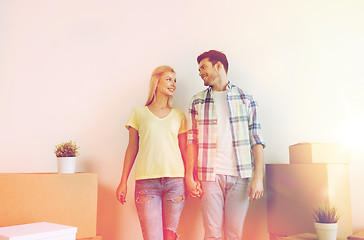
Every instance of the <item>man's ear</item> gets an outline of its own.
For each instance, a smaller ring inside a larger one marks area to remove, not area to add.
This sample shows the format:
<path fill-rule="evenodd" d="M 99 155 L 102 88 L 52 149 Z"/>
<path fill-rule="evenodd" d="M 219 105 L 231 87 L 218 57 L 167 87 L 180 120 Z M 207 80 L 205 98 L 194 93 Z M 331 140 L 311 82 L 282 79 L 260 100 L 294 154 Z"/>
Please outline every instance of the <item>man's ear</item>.
<path fill-rule="evenodd" d="M 221 62 L 219 60 L 215 65 L 216 70 L 219 71 L 224 68 L 223 67 L 223 66 Z"/>

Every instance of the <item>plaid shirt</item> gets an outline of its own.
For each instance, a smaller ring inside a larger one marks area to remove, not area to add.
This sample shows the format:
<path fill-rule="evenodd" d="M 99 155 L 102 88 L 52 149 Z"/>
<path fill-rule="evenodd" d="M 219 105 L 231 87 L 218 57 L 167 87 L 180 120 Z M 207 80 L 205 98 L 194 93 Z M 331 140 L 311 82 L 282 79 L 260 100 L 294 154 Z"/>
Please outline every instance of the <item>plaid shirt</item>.
<path fill-rule="evenodd" d="M 229 82 L 227 89 L 227 99 L 230 115 L 229 117 L 231 126 L 232 142 L 236 159 L 236 165 L 240 178 L 252 177 L 252 165 L 253 160 L 251 152 L 252 147 L 257 144 L 261 144 L 265 147 L 264 141 L 261 135 L 261 127 L 257 111 L 257 105 L 252 96 L 246 94 L 239 88 Z M 187 144 L 196 144 L 198 147 L 198 162 L 197 167 L 199 180 L 214 181 L 216 176 L 215 165 L 217 138 L 217 114 L 214 104 L 212 86 L 193 96 L 189 107 L 188 122 L 189 126 Z"/>

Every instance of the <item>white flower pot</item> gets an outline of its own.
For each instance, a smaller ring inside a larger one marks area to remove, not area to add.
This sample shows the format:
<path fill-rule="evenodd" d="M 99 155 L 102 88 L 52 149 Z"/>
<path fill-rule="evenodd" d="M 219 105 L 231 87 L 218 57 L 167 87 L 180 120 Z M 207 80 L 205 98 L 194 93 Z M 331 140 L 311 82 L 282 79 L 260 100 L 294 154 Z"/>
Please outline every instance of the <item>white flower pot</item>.
<path fill-rule="evenodd" d="M 318 238 L 318 240 L 335 240 L 337 239 L 337 235 L 338 223 L 319 223 L 315 222 L 315 227 Z"/>
<path fill-rule="evenodd" d="M 57 160 L 57 167 L 58 173 L 75 173 L 76 163 L 76 157 L 58 157 Z"/>

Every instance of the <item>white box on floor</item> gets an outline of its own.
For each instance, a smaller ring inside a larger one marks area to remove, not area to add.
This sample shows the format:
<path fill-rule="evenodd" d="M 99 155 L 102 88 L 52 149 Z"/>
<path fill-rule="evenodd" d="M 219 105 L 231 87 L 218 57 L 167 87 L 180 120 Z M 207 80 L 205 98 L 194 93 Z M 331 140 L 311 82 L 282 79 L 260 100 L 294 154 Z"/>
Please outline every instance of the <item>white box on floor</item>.
<path fill-rule="evenodd" d="M 41 222 L 37 223 L 33 223 L 29 224 L 19 225 L 4 227 L 0 227 L 0 240 L 75 240 L 76 238 L 77 227 L 63 225 L 45 222 Z"/>

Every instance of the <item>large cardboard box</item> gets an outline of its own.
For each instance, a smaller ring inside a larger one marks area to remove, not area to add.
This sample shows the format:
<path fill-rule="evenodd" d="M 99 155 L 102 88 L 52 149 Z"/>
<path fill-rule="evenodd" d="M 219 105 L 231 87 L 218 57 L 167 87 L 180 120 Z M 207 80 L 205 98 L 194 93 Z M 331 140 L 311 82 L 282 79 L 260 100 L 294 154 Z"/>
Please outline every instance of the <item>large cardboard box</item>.
<path fill-rule="evenodd" d="M 75 227 L 56 224 L 45 222 L 41 222 L 35 223 L 28 224 L 3 227 L 0 228 L 0 240 L 75 240 L 76 236 L 77 228 Z"/>
<path fill-rule="evenodd" d="M 294 145 L 289 146 L 289 155 L 291 164 L 300 164 L 321 163 L 350 163 L 350 151 L 348 147 L 344 145 L 332 143 L 299 143 Z"/>
<path fill-rule="evenodd" d="M 83 238 L 81 239 L 82 238 L 77 238 L 77 240 L 103 240 L 102 236 L 101 235 L 97 235 L 97 236 L 89 238 Z"/>
<path fill-rule="evenodd" d="M 88 238 L 96 236 L 97 206 L 97 173 L 91 173 L 60 174 L 54 173 L 26 173 L 10 174 L 0 174 L 0 227 L 40 222 L 48 222 L 77 227 L 77 238 Z"/>
<path fill-rule="evenodd" d="M 345 238 L 352 235 L 352 218 L 348 164 L 266 164 L 267 201 L 267 209 L 268 229 L 269 233 L 287 236 L 304 233 L 315 233 L 313 211 L 314 206 L 325 200 L 334 203 L 338 208 L 341 214 L 338 227 L 338 238 Z"/>
<path fill-rule="evenodd" d="M 348 239 L 353 240 L 364 240 L 364 231 L 360 231 L 362 232 L 359 232 L 353 235 L 348 237 Z"/>
<path fill-rule="evenodd" d="M 305 234 L 300 234 L 292 236 L 287 237 L 283 237 L 280 239 L 278 240 L 318 240 L 318 238 L 316 234 L 304 233 Z M 347 238 L 343 239 L 345 238 L 337 238 L 337 240 L 344 240 Z"/>

